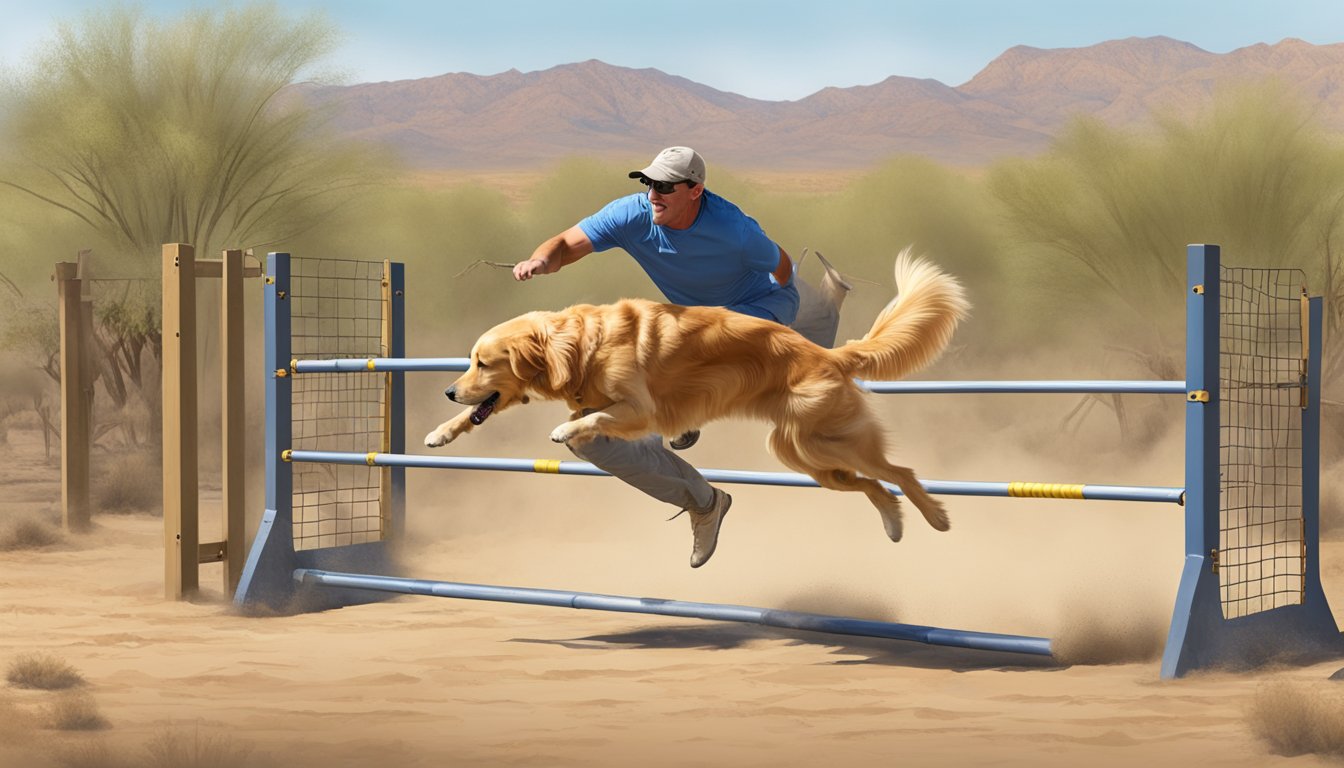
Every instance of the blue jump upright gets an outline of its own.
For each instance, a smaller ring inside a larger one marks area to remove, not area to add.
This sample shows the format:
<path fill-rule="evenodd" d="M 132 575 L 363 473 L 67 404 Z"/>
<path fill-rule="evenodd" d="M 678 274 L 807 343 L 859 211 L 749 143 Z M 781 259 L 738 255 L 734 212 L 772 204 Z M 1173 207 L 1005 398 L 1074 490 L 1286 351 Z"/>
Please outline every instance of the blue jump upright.
<path fill-rule="evenodd" d="M 1214 244 L 1188 246 L 1186 377 L 1190 393 L 1186 406 L 1186 494 L 1185 557 L 1175 606 L 1160 671 L 1164 678 L 1180 677 L 1193 670 L 1213 666 L 1234 666 L 1342 653 L 1344 646 L 1319 579 L 1319 428 L 1321 371 L 1322 298 L 1310 298 L 1306 328 L 1307 340 L 1306 401 L 1302 416 L 1302 515 L 1304 556 L 1301 603 L 1230 618 L 1225 617 L 1219 570 L 1222 524 L 1220 456 L 1220 248 Z"/>
<path fill-rule="evenodd" d="M 266 399 L 265 460 L 266 473 L 265 508 L 235 595 L 235 604 L 248 610 L 264 609 L 270 611 L 318 610 L 375 601 L 384 597 L 364 590 L 330 590 L 305 592 L 302 596 L 294 587 L 293 573 L 302 568 L 388 572 L 394 569 L 393 547 L 404 526 L 404 467 L 393 468 L 389 493 L 391 536 L 384 539 L 336 547 L 296 549 L 294 536 L 293 465 L 283 456 L 292 444 L 293 409 L 291 363 L 291 261 L 288 253 L 271 253 L 268 258 L 264 298 Z M 391 355 L 404 356 L 404 266 L 394 262 L 390 267 Z M 394 372 L 390 381 L 391 413 L 404 414 L 404 374 Z M 405 450 L 405 417 L 389 420 L 389 447 L 398 453 Z"/>
<path fill-rule="evenodd" d="M 404 470 L 410 468 L 536 472 L 582 476 L 605 476 L 603 471 L 585 462 L 405 454 L 404 373 L 423 371 L 463 371 L 469 366 L 468 358 L 404 358 L 404 278 L 400 264 L 390 265 L 390 342 L 385 353 L 361 358 L 291 359 L 290 255 L 270 254 L 266 292 L 267 365 L 266 509 L 234 601 L 242 608 L 287 612 L 322 609 L 410 594 L 753 623 L 770 626 L 986 650 L 1050 656 L 1049 639 L 903 624 L 759 608 L 544 589 L 408 579 L 394 574 L 392 548 L 404 527 Z M 1220 540 L 1219 247 L 1197 244 L 1188 248 L 1187 373 L 1185 381 L 860 382 L 870 392 L 884 394 L 941 393 L 950 394 L 1095 393 L 1180 395 L 1186 400 L 1186 484 L 1182 488 L 1027 482 L 924 481 L 934 494 L 1157 502 L 1185 507 L 1186 537 L 1184 568 L 1160 674 L 1168 679 L 1208 666 L 1247 663 L 1288 654 L 1341 653 L 1344 647 L 1328 607 L 1319 578 L 1318 470 L 1321 302 L 1313 298 L 1304 331 L 1308 336 L 1302 428 L 1302 536 L 1305 549 L 1300 603 L 1226 619 L 1218 569 Z M 390 522 L 380 540 L 317 548 L 295 548 L 293 470 L 306 464 L 380 467 L 394 474 L 384 489 Z M 373 371 L 389 376 L 385 450 L 356 452 L 295 447 L 291 426 L 294 410 L 291 381 L 306 375 Z M 817 485 L 810 477 L 788 473 L 701 469 L 711 482 L 804 487 Z"/>

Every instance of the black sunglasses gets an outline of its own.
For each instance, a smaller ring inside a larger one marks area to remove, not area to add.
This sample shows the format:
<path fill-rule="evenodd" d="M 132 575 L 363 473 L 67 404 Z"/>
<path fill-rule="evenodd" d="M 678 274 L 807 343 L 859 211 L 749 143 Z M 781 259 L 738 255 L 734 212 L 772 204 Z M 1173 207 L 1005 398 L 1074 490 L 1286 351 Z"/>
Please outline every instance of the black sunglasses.
<path fill-rule="evenodd" d="M 691 180 L 682 180 L 671 182 L 656 180 L 645 177 L 640 177 L 640 182 L 646 186 L 650 187 L 656 192 L 662 195 L 669 195 L 673 193 L 677 184 L 684 183 L 690 186 L 697 183 Z"/>

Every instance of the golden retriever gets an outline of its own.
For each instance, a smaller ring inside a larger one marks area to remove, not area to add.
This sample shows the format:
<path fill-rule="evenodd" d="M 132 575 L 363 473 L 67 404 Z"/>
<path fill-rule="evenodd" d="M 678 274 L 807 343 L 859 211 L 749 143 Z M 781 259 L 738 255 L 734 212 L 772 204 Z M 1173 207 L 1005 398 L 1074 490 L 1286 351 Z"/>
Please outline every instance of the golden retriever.
<path fill-rule="evenodd" d="M 878 480 L 894 483 L 936 530 L 947 530 L 950 524 L 941 504 L 926 492 L 911 470 L 887 461 L 885 435 L 856 379 L 897 380 L 934 360 L 945 348 L 970 306 L 958 281 L 906 249 L 896 258 L 895 275 L 899 293 L 880 314 L 865 337 L 831 350 L 818 346 L 784 325 L 715 307 L 686 307 L 630 298 L 608 305 L 577 305 L 556 312 L 534 311 L 504 322 L 483 334 L 470 351 L 471 366 L 445 393 L 451 400 L 471 407 L 425 436 L 427 447 L 444 446 L 497 412 L 533 397 L 567 402 L 572 416 L 550 434 L 554 442 L 585 441 L 599 435 L 632 440 L 653 433 L 676 435 L 730 415 L 773 422 L 768 444 L 781 463 L 816 480 L 825 489 L 863 492 L 880 512 L 887 535 L 895 542 L 902 536 L 900 503 Z"/>

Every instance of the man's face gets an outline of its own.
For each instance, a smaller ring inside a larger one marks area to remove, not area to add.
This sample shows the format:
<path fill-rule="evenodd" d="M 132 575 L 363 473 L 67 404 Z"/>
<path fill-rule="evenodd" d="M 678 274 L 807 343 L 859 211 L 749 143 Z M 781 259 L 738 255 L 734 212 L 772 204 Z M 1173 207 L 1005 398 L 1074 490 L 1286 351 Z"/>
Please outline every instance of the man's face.
<path fill-rule="evenodd" d="M 685 228 L 694 223 L 699 198 L 703 192 L 702 186 L 684 182 L 676 182 L 668 192 L 659 192 L 659 187 L 666 189 L 665 184 L 653 184 L 646 180 L 642 180 L 648 185 L 648 198 L 652 207 L 653 221 L 657 225 L 675 228 Z"/>

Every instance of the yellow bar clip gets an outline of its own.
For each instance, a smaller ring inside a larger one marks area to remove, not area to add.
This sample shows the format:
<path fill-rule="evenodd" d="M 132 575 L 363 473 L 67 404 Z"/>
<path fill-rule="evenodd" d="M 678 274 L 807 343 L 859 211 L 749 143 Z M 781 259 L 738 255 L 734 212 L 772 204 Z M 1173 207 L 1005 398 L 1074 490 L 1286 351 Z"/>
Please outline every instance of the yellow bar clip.
<path fill-rule="evenodd" d="M 376 369 L 375 359 L 368 359 L 366 364 L 367 370 L 371 371 L 375 371 Z"/>
<path fill-rule="evenodd" d="M 1013 497 L 1083 499 L 1084 484 L 1039 483 L 1035 482 L 1009 482 L 1008 487 L 1008 496 Z"/>
<path fill-rule="evenodd" d="M 292 462 L 292 450 L 286 449 L 281 452 L 281 460 L 287 462 Z"/>
<path fill-rule="evenodd" d="M 1210 402 L 1210 396 L 1208 390 L 1195 390 L 1188 392 L 1187 397 L 1189 402 L 1198 402 L 1205 403 Z"/>
<path fill-rule="evenodd" d="M 367 465 L 371 466 L 375 466 L 376 458 L 378 454 L 375 452 L 370 452 L 366 454 L 366 461 Z"/>
<path fill-rule="evenodd" d="M 558 474 L 560 467 L 560 460 L 536 460 L 534 463 L 534 472 L 543 473 L 549 473 Z"/>

